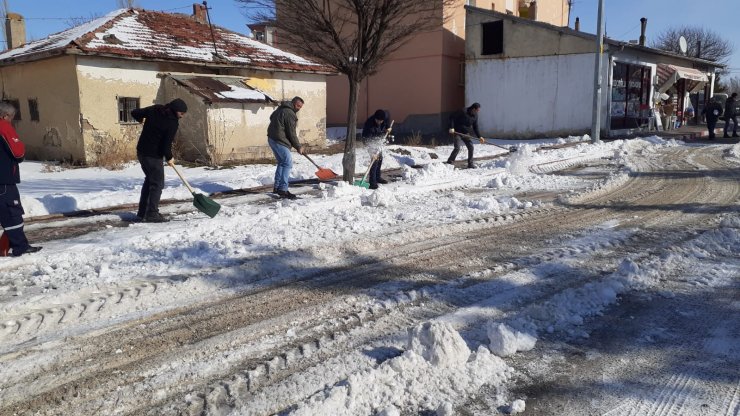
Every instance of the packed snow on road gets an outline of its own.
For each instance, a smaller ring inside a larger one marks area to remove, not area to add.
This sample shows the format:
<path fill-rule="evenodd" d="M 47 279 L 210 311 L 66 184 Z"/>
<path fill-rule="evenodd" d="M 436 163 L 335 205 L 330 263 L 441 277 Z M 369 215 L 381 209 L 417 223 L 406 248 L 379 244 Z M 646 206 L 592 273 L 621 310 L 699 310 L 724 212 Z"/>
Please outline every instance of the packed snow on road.
<path fill-rule="evenodd" d="M 443 163 L 452 146 L 429 148 L 390 145 L 385 151 L 384 168 L 394 172 L 389 183 L 373 191 L 338 181 L 291 187 L 300 200 L 276 200 L 259 193 L 229 191 L 272 185 L 274 165 L 254 165 L 220 169 L 181 167 L 184 174 L 199 193 L 223 192 L 221 211 L 213 220 L 192 208 L 191 195 L 172 170 L 168 170 L 163 198 L 181 201 L 161 207 L 171 222 L 156 224 L 132 222 L 134 211 L 116 210 L 92 216 L 52 215 L 138 203 L 143 175 L 136 163 L 116 172 L 99 169 L 67 169 L 29 160 L 22 164 L 20 188 L 31 244 L 44 246 L 38 254 L 0 258 L 0 414 L 147 414 L 444 415 L 491 414 L 728 415 L 740 412 L 740 284 L 739 145 L 694 145 L 652 137 L 593 144 L 587 136 L 529 142 L 495 142 L 517 150 L 511 153 L 497 146 L 476 145 L 479 168 L 459 169 Z M 291 180 L 312 179 L 316 168 L 297 156 Z M 342 155 L 314 155 L 320 165 L 341 173 Z M 359 172 L 370 158 L 359 149 Z M 676 199 L 653 202 L 662 193 Z"/>

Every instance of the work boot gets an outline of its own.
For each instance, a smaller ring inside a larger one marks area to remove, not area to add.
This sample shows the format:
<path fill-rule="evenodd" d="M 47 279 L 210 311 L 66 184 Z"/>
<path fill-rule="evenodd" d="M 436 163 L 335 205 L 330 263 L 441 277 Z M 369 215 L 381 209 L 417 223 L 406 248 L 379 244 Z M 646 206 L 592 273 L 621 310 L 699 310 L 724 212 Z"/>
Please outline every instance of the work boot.
<path fill-rule="evenodd" d="M 378 184 L 370 184 L 369 187 L 369 189 L 373 189 L 374 190 L 379 188 Z"/>
<path fill-rule="evenodd" d="M 159 212 L 155 212 L 153 213 L 148 213 L 144 218 L 144 222 L 153 223 L 162 223 L 170 221 L 160 213 Z"/>
<path fill-rule="evenodd" d="M 734 133 L 733 133 L 732 137 L 735 138 L 740 137 L 738 134 Z"/>
<path fill-rule="evenodd" d="M 43 248 L 39 246 L 27 246 L 29 247 L 24 250 L 16 252 L 15 248 L 13 251 L 13 256 L 16 257 L 20 256 L 24 254 L 28 254 L 35 253 L 41 250 Z"/>
<path fill-rule="evenodd" d="M 473 169 L 478 167 L 475 163 L 469 162 L 467 166 L 469 169 Z"/>
<path fill-rule="evenodd" d="M 380 184 L 387 184 L 388 182 L 388 181 L 382 178 L 378 178 L 377 183 Z"/>
<path fill-rule="evenodd" d="M 276 192 L 281 198 L 293 200 L 298 198 L 297 197 L 297 196 L 293 194 L 286 190 L 287 191 L 283 191 L 279 190 Z"/>

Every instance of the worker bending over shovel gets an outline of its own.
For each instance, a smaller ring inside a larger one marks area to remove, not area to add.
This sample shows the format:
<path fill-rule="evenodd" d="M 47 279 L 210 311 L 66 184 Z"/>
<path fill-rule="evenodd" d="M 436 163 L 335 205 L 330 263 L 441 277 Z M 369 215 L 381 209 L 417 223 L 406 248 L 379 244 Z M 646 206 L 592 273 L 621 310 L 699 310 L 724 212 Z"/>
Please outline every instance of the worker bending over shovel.
<path fill-rule="evenodd" d="M 392 140 L 393 136 L 389 136 L 391 129 L 388 123 L 388 117 L 386 111 L 378 109 L 371 117 L 367 119 L 364 125 L 362 133 L 363 142 L 367 147 L 371 157 L 372 166 L 370 167 L 369 176 L 369 189 L 378 189 L 378 184 L 386 184 L 389 182 L 381 177 L 381 168 L 383 159 L 382 150 L 386 140 Z"/>
<path fill-rule="evenodd" d="M 486 142 L 479 132 L 478 123 L 478 114 L 480 110 L 480 103 L 473 103 L 471 106 L 453 113 L 450 118 L 449 133 L 454 136 L 454 148 L 447 161 L 448 164 L 454 164 L 456 158 L 461 148 L 461 143 L 464 143 L 468 151 L 468 155 L 467 164 L 468 168 L 475 168 L 476 166 L 473 162 L 473 155 L 474 149 L 473 144 L 469 136 L 477 137 L 481 144 Z"/>

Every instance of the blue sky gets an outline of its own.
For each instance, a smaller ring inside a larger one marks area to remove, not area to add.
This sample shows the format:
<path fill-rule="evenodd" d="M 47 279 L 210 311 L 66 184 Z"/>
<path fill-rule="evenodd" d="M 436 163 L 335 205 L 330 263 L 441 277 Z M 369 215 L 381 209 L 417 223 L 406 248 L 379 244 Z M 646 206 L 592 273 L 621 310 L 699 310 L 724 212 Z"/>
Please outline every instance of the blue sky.
<path fill-rule="evenodd" d="M 639 18 L 644 17 L 648 18 L 647 33 L 648 41 L 664 29 L 671 26 L 690 25 L 700 25 L 707 26 L 734 44 L 735 51 L 729 62 L 733 76 L 740 76 L 740 0 L 605 0 L 605 13 L 607 24 L 607 33 L 610 37 L 621 40 L 638 39 L 640 31 Z M 67 28 L 65 20 L 71 17 L 86 17 L 104 14 L 116 8 L 116 0 L 7 0 L 11 11 L 22 14 L 27 20 L 27 36 L 31 39 L 38 39 Z M 216 24 L 238 32 L 247 33 L 246 20 L 237 4 L 234 0 L 209 0 L 208 5 L 212 8 L 211 15 L 212 21 Z M 570 22 L 580 17 L 582 30 L 592 33 L 596 32 L 598 0 L 575 0 Z M 191 14 L 194 0 L 136 0 L 139 6 L 147 9 L 168 11 Z"/>

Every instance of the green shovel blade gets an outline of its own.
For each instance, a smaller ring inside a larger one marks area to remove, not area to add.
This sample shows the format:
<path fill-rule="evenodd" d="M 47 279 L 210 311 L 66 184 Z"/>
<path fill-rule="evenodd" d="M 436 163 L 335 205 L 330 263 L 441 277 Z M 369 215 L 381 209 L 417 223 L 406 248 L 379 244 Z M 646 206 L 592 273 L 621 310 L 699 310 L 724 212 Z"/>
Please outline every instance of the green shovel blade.
<path fill-rule="evenodd" d="M 353 184 L 355 186 L 357 186 L 365 188 L 369 188 L 370 185 L 369 182 L 361 180 L 355 180 Z"/>
<path fill-rule="evenodd" d="M 193 203 L 196 208 L 207 215 L 211 218 L 214 218 L 220 210 L 221 206 L 217 203 L 211 199 L 202 194 L 197 193 L 193 193 L 194 199 Z"/>

